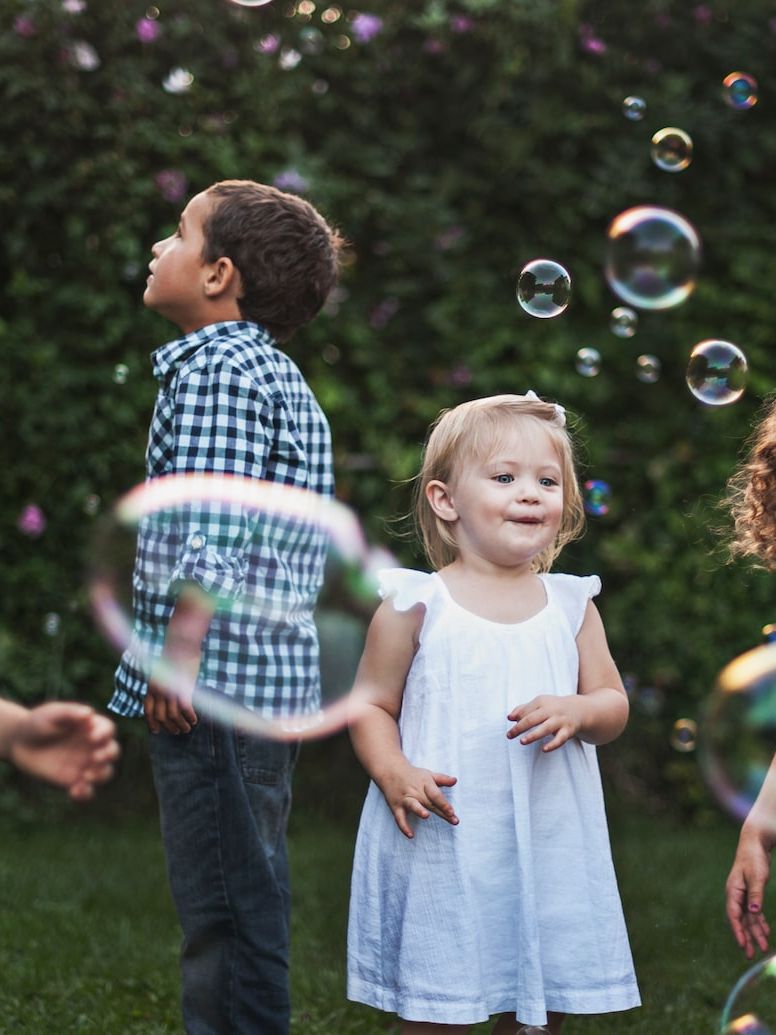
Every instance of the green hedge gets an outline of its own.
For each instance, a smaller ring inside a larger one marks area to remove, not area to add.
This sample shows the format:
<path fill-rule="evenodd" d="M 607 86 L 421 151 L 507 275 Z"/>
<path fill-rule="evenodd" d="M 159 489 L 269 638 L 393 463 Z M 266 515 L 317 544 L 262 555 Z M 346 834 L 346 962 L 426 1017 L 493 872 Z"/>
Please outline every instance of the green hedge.
<path fill-rule="evenodd" d="M 147 354 L 175 332 L 139 302 L 152 242 L 171 229 L 185 197 L 222 177 L 251 177 L 299 189 L 339 225 L 352 244 L 340 288 L 317 320 L 290 347 L 328 411 L 335 435 L 339 494 L 359 512 L 374 539 L 386 541 L 389 518 L 403 511 L 426 426 L 441 408 L 473 396 L 532 387 L 579 414 L 586 473 L 612 484 L 612 507 L 561 560 L 567 571 L 600 571 L 606 588 L 601 601 L 614 654 L 639 685 L 663 693 L 662 710 L 649 714 L 650 696 L 634 693 L 634 719 L 617 758 L 623 783 L 691 805 L 705 801 L 691 760 L 668 747 L 673 720 L 696 714 L 724 662 L 758 641 L 761 626 L 774 618 L 772 581 L 747 566 L 727 566 L 714 527 L 726 522 L 716 505 L 762 397 L 775 386 L 771 369 L 776 137 L 772 71 L 776 49 L 772 4 L 753 0 L 742 14 L 729 3 L 513 0 L 372 0 L 367 11 L 323 3 L 242 6 L 222 0 L 164 0 L 157 9 L 135 2 L 4 0 L 0 6 L 0 208 L 3 232 L 0 322 L 3 386 L 1 690 L 30 700 L 52 691 L 106 701 L 114 659 L 92 626 L 83 589 L 98 501 L 101 512 L 142 477 L 145 439 L 155 391 Z M 608 330 L 609 312 L 617 303 L 602 275 L 606 226 L 619 211 L 642 202 L 676 207 L 694 223 L 705 244 L 699 286 L 683 307 L 642 315 L 636 337 L 622 341 Z M 708 336 L 734 340 L 752 365 L 748 391 L 737 405 L 713 410 L 695 401 L 683 382 L 689 349 Z M 524 263 L 541 254 L 558 259 L 573 275 L 572 305 L 558 319 L 532 320 L 515 303 L 515 280 Z M 665 124 L 683 127 L 695 140 L 694 162 L 681 174 L 662 173 L 649 160 L 649 137 Z M 749 111 L 733 111 L 721 98 L 721 79 L 737 67 L 759 78 L 761 101 Z M 600 349 L 602 372 L 589 380 L 575 372 L 574 355 L 582 345 Z M 17 529 L 19 513 L 32 502 L 45 512 L 46 531 L 32 538 Z M 651 386 L 635 379 L 634 360 L 642 352 L 662 360 L 662 377 Z M 620 108 L 627 93 L 647 99 L 644 121 L 628 122 Z M 175 68 L 193 76 L 189 89 L 172 93 L 162 85 Z M 407 542 L 391 546 L 406 563 L 423 564 Z M 45 615 L 62 619 L 57 636 L 44 634 Z"/>

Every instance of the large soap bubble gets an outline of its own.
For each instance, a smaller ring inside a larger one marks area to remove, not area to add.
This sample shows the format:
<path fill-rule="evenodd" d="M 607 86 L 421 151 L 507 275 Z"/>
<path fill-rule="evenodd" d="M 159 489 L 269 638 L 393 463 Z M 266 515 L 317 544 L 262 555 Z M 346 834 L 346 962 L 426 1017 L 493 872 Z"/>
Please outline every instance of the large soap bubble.
<path fill-rule="evenodd" d="M 150 678 L 169 695 L 183 698 L 192 690 L 182 662 L 178 667 L 162 650 L 167 621 L 180 593 L 193 585 L 212 617 L 193 695 L 194 711 L 257 735 L 288 739 L 320 737 L 342 728 L 369 696 L 364 690 L 354 694 L 354 678 L 368 623 L 379 602 L 373 569 L 385 566 L 387 557 L 369 548 L 357 518 L 345 505 L 292 486 L 227 476 L 183 475 L 150 480 L 124 496 L 98 528 L 89 589 L 97 622 L 141 680 Z M 306 678 L 289 693 L 289 681 L 277 673 L 303 652 Z M 277 656 L 270 657 L 263 636 L 279 646 Z M 250 696 L 254 687 L 263 688 L 257 702 Z"/>
<path fill-rule="evenodd" d="M 711 791 L 724 810 L 740 822 L 745 818 L 759 792 L 776 751 L 776 643 L 768 643 L 742 654 L 729 663 L 719 675 L 715 686 L 705 704 L 699 728 L 698 746 L 701 771 Z M 773 829 L 776 834 L 776 816 Z"/>
<path fill-rule="evenodd" d="M 605 273 L 609 285 L 616 295 L 629 305 L 648 310 L 666 309 L 683 303 L 694 289 L 700 260 L 701 244 L 697 232 L 683 216 L 667 208 L 644 205 L 625 210 L 614 219 L 608 228 Z"/>

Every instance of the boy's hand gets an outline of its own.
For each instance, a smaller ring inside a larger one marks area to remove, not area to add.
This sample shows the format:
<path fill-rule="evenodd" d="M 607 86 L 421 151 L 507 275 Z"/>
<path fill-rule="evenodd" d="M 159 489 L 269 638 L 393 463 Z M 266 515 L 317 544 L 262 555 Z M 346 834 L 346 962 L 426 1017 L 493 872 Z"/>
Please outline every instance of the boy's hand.
<path fill-rule="evenodd" d="M 200 667 L 201 650 L 190 645 L 185 652 L 179 646 L 173 651 L 166 643 L 161 665 L 169 677 L 161 681 L 150 678 L 144 704 L 144 713 L 150 733 L 158 734 L 162 729 L 171 734 L 189 733 L 198 720 L 192 704 L 193 693 Z"/>
<path fill-rule="evenodd" d="M 577 734 L 581 726 L 582 714 L 584 703 L 580 695 L 540 695 L 525 704 L 515 708 L 508 714 L 507 719 L 515 723 L 506 733 L 508 739 L 520 738 L 520 743 L 526 745 L 551 735 L 552 739 L 542 746 L 542 751 L 549 752 L 557 749 Z"/>
<path fill-rule="evenodd" d="M 432 812 L 452 825 L 457 825 L 459 821 L 452 806 L 441 791 L 440 787 L 450 787 L 456 784 L 458 778 L 407 765 L 380 782 L 380 788 L 400 830 L 410 840 L 414 835 L 408 821 L 409 814 L 413 814 L 426 820 Z"/>
<path fill-rule="evenodd" d="M 189 733 L 198 718 L 191 703 L 201 664 L 202 644 L 207 634 L 214 608 L 212 601 L 194 584 L 187 584 L 180 592 L 168 624 L 159 671 L 156 677 L 152 674 L 144 703 L 144 713 L 149 730 L 156 735 L 162 729 L 171 734 Z"/>
<path fill-rule="evenodd" d="M 755 945 L 763 952 L 767 951 L 770 928 L 762 909 L 765 886 L 770 874 L 771 844 L 766 835 L 745 822 L 742 828 L 734 861 L 726 882 L 726 913 L 736 941 L 749 960 L 754 956 Z"/>

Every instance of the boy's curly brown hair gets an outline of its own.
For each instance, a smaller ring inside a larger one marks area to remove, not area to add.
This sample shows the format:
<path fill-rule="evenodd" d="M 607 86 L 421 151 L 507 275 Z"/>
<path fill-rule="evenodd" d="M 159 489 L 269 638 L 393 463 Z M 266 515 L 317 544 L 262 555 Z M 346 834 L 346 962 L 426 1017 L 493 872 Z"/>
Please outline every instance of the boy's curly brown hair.
<path fill-rule="evenodd" d="M 732 515 L 734 523 L 734 536 L 729 546 L 732 557 L 750 557 L 756 559 L 767 569 L 776 570 L 776 395 L 766 402 L 764 414 L 758 422 L 749 440 L 747 456 L 728 482 L 726 498 L 722 501 Z"/>

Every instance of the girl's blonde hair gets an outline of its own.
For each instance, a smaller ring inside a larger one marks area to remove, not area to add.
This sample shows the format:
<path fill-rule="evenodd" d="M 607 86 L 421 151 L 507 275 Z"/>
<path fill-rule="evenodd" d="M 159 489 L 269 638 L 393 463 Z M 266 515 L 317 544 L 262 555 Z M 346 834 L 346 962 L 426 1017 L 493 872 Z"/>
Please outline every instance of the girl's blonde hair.
<path fill-rule="evenodd" d="M 453 528 L 435 514 L 426 497 L 426 486 L 435 479 L 449 484 L 462 463 L 472 459 L 483 459 L 491 456 L 507 429 L 522 421 L 538 421 L 550 436 L 560 461 L 563 481 L 563 513 L 558 533 L 553 543 L 533 560 L 533 571 L 548 571 L 564 546 L 581 535 L 584 528 L 584 509 L 575 467 L 574 447 L 566 428 L 562 409 L 554 404 L 525 396 L 505 394 L 473 400 L 441 412 L 431 427 L 423 452 L 421 467 L 415 483 L 413 512 L 417 531 L 431 565 L 438 570 L 456 559 L 457 551 Z"/>
<path fill-rule="evenodd" d="M 747 456 L 729 481 L 727 495 L 723 502 L 730 509 L 734 522 L 734 537 L 730 548 L 733 556 L 757 558 L 767 569 L 776 570 L 776 396 L 768 401 L 766 410 L 750 437 Z"/>

